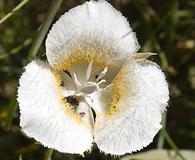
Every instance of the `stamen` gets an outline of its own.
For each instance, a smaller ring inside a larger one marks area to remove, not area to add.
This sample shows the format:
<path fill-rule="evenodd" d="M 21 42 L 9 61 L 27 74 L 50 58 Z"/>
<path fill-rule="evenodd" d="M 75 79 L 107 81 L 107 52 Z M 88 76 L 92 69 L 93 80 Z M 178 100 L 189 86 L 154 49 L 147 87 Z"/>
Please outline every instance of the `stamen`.
<path fill-rule="evenodd" d="M 112 83 L 108 85 L 104 88 L 100 90 L 110 90 L 111 88 L 114 84 L 113 85 Z"/>
<path fill-rule="evenodd" d="M 75 73 L 74 71 L 73 75 L 73 79 L 74 83 L 78 89 L 79 88 L 81 87 L 81 83 L 79 82 Z"/>
<path fill-rule="evenodd" d="M 108 70 L 106 66 L 104 69 L 99 75 L 96 80 L 97 83 L 101 78 L 103 78 L 105 74 L 106 74 Z"/>
<path fill-rule="evenodd" d="M 86 77 L 87 82 L 88 81 L 91 75 L 92 67 L 92 63 L 94 62 L 91 61 L 88 66 L 87 68 Z"/>
<path fill-rule="evenodd" d="M 91 84 L 91 85 L 96 87 L 98 91 L 100 89 L 98 84 L 94 82 L 87 82 L 87 84 Z"/>
<path fill-rule="evenodd" d="M 105 83 L 107 81 L 103 79 L 104 80 L 101 80 L 96 84 L 100 85 L 101 83 Z"/>

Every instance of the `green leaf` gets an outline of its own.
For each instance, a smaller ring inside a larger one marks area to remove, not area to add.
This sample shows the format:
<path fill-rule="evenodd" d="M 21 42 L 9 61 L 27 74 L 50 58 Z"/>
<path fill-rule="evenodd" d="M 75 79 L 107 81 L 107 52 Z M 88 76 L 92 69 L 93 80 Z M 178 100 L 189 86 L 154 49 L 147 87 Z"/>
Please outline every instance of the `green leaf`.
<path fill-rule="evenodd" d="M 162 128 L 159 135 L 157 147 L 158 149 L 162 149 L 164 145 L 164 138 L 163 131 L 165 130 L 166 126 L 167 116 L 167 112 L 164 112 L 163 114 L 162 123 L 161 121 L 162 127 Z"/>
<path fill-rule="evenodd" d="M 164 128 L 163 133 L 163 134 L 165 138 L 168 143 L 174 150 L 177 155 L 183 160 L 187 160 L 179 150 L 177 146 L 172 139 L 166 130 Z"/>
<path fill-rule="evenodd" d="M 50 26 L 60 6 L 63 0 L 52 0 L 48 13 L 47 13 L 45 18 L 42 24 L 39 29 L 34 41 L 32 45 L 32 47 L 28 55 L 27 60 L 28 61 L 29 61 L 33 58 L 35 58 L 46 34 L 47 33 Z"/>
<path fill-rule="evenodd" d="M 44 160 L 52 160 L 53 149 L 48 148 L 46 151 L 45 155 Z"/>
<path fill-rule="evenodd" d="M 24 0 L 16 6 L 11 12 L 6 15 L 0 20 L 0 24 L 1 24 L 7 20 L 9 18 L 17 11 L 21 9 L 28 1 L 29 3 L 29 0 Z"/>
<path fill-rule="evenodd" d="M 160 149 L 153 149 L 155 150 L 150 150 L 145 152 L 133 154 L 133 155 L 123 157 L 121 160 L 181 160 L 181 159 L 177 154 L 176 155 L 174 150 Z M 195 151 L 189 150 L 180 150 L 180 151 L 186 158 L 186 160 L 194 160 L 195 155 Z"/>
<path fill-rule="evenodd" d="M 56 14 L 58 9 L 59 9 L 60 5 L 62 2 L 62 0 L 53 0 L 50 7 L 48 12 L 46 16 L 34 41 L 30 52 L 28 57 L 29 59 L 29 60 L 35 57 L 36 56 L 38 51 L 45 36 L 48 30 L 50 25 L 51 25 L 52 21 Z M 16 99 L 16 92 L 18 91 L 15 91 L 15 95 L 14 93 L 11 99 L 8 111 L 7 116 L 5 120 L 5 128 L 9 130 L 12 123 L 13 117 L 17 108 L 18 105 Z M 15 11 L 18 10 L 18 6 L 15 10 Z M 20 6 L 19 9 L 21 6 L 20 4 Z"/>
<path fill-rule="evenodd" d="M 14 116 L 15 112 L 17 108 L 18 104 L 16 100 L 16 91 L 17 87 L 15 87 L 15 93 L 12 95 L 9 106 L 8 105 L 7 115 L 5 119 L 4 125 L 5 129 L 9 130 L 11 126 Z"/>

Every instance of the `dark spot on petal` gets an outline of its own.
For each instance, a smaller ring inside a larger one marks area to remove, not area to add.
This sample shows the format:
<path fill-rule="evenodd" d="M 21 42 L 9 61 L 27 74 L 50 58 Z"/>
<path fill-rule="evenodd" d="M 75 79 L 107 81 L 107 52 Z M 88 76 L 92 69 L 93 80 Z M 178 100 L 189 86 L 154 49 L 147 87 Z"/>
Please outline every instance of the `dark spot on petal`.
<path fill-rule="evenodd" d="M 97 79 L 99 75 L 97 75 L 99 74 L 95 75 L 95 79 Z"/>
<path fill-rule="evenodd" d="M 72 77 L 69 71 L 65 70 L 62 71 L 68 75 L 68 76 L 72 78 Z"/>
<path fill-rule="evenodd" d="M 79 106 L 79 101 L 77 100 L 78 99 L 73 96 L 68 96 L 67 98 L 66 96 L 67 103 L 68 103 L 72 106 L 74 107 L 72 108 L 77 108 L 75 107 Z"/>
<path fill-rule="evenodd" d="M 96 76 L 95 74 L 95 79 L 97 79 L 99 75 L 98 73 Z M 102 80 L 103 79 L 99 79 L 98 82 Z"/>
<path fill-rule="evenodd" d="M 81 117 L 82 117 L 87 113 L 83 112 L 80 112 L 78 115 Z"/>
<path fill-rule="evenodd" d="M 64 86 L 64 82 L 62 80 L 60 86 L 64 87 L 62 86 Z"/>
<path fill-rule="evenodd" d="M 91 108 L 94 120 L 95 123 L 96 118 L 96 114 L 94 109 L 92 108 Z"/>

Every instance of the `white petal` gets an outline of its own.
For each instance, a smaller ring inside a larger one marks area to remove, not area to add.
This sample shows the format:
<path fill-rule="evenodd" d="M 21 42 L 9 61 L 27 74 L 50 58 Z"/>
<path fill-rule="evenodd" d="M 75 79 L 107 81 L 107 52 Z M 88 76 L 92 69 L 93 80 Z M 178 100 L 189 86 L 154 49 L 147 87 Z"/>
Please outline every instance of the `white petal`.
<path fill-rule="evenodd" d="M 34 61 L 26 66 L 25 71 L 21 77 L 20 82 L 20 86 L 18 89 L 18 100 L 21 114 L 20 119 L 20 125 L 25 133 L 30 137 L 34 138 L 45 146 L 56 149 L 61 152 L 68 153 L 77 153 L 82 154 L 85 150 L 90 150 L 93 139 L 90 127 L 82 122 L 78 121 L 68 113 L 68 111 L 61 101 L 59 94 L 59 87 L 56 78 L 47 65 L 42 62 L 38 61 Z"/>
<path fill-rule="evenodd" d="M 85 98 L 86 102 L 90 105 L 89 106 L 93 108 L 97 115 L 101 114 L 107 111 L 107 108 L 111 100 L 111 98 L 109 94 L 106 90 L 102 90 L 100 91 L 96 91 L 91 94 L 87 95 L 89 96 Z"/>
<path fill-rule="evenodd" d="M 161 124 L 160 124 L 162 116 L 161 115 L 167 105 L 169 97 L 168 86 L 163 73 L 156 64 L 148 61 L 142 61 L 140 62 L 132 62 L 123 68 L 125 72 L 124 72 L 120 81 L 122 87 L 126 88 L 124 95 L 120 97 L 120 98 L 116 104 L 116 110 L 117 112 L 110 115 L 108 114 L 101 115 L 96 117 L 95 133 L 95 141 L 100 149 L 101 150 L 106 153 L 109 153 L 115 155 L 122 155 L 126 153 L 130 153 L 139 150 L 148 145 L 152 142 L 154 137 L 161 128 Z"/>
<path fill-rule="evenodd" d="M 46 53 L 49 63 L 53 66 L 59 65 L 65 61 L 70 54 L 79 48 L 87 52 L 89 48 L 95 51 L 100 50 L 107 53 L 111 55 L 116 59 L 124 59 L 129 55 L 136 52 L 139 47 L 135 34 L 130 27 L 125 17 L 123 17 L 121 13 L 112 7 L 108 2 L 101 0 L 97 1 L 93 1 L 87 2 L 79 6 L 72 9 L 68 12 L 63 15 L 53 26 L 47 37 L 46 42 Z"/>

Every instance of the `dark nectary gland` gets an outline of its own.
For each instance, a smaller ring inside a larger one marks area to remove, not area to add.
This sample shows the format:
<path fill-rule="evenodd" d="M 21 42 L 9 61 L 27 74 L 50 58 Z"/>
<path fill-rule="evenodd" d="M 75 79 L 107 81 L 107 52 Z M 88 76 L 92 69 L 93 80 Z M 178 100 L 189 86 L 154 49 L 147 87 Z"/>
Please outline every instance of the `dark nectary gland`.
<path fill-rule="evenodd" d="M 68 103 L 74 108 L 78 107 L 79 105 L 79 101 L 73 96 L 68 96 L 67 98 L 66 96 L 67 103 Z"/>

